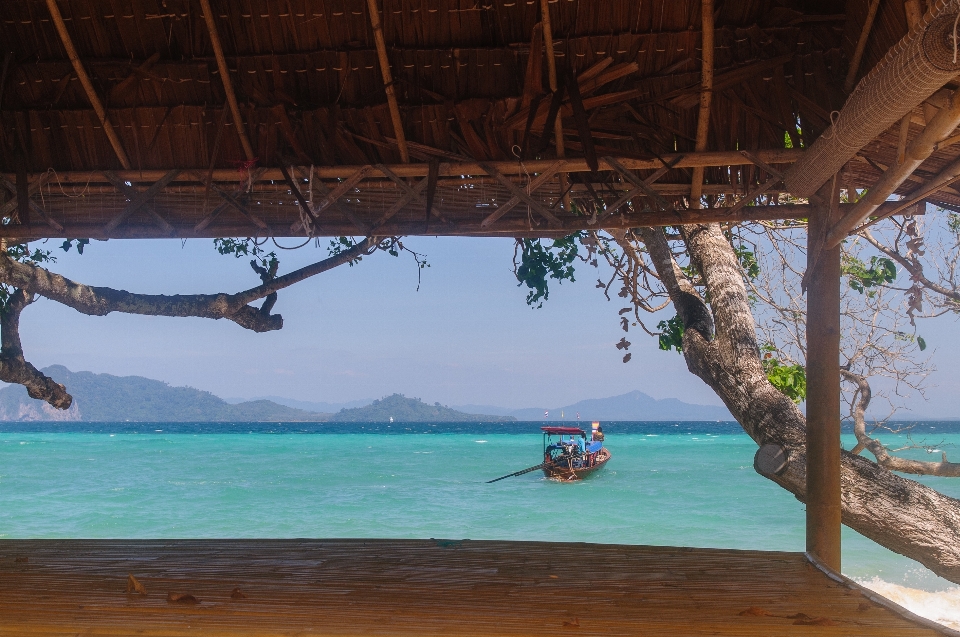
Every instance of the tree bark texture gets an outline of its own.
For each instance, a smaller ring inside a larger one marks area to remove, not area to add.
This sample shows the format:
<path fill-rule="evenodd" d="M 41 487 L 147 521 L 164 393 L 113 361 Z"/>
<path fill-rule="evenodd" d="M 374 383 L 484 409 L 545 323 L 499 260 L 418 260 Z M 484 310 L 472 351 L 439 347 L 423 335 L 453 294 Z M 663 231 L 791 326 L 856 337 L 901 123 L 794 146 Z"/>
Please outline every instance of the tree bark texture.
<path fill-rule="evenodd" d="M 785 450 L 789 462 L 781 475 L 767 476 L 805 502 L 806 498 L 806 419 L 795 404 L 770 384 L 764 371 L 741 267 L 732 248 L 718 225 L 694 225 L 681 228 L 692 263 L 701 272 L 710 304 L 709 309 L 676 265 L 662 229 L 643 229 L 642 236 L 657 272 L 661 277 L 684 324 L 683 353 L 689 370 L 707 383 L 722 400 L 749 436 L 759 444 L 777 444 Z M 845 451 L 841 453 L 842 523 L 885 547 L 917 561 L 944 578 L 960 584 L 960 501 L 893 473 L 867 459 Z"/>

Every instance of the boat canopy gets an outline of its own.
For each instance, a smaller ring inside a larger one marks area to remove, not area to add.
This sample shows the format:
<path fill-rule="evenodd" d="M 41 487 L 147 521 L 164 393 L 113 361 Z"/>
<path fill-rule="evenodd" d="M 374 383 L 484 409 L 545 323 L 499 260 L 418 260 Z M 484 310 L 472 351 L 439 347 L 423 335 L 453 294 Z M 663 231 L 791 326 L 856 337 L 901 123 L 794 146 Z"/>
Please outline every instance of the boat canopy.
<path fill-rule="evenodd" d="M 549 434 L 572 435 L 580 435 L 586 437 L 586 434 L 584 430 L 576 427 L 550 426 L 544 426 L 540 429 L 545 433 Z"/>

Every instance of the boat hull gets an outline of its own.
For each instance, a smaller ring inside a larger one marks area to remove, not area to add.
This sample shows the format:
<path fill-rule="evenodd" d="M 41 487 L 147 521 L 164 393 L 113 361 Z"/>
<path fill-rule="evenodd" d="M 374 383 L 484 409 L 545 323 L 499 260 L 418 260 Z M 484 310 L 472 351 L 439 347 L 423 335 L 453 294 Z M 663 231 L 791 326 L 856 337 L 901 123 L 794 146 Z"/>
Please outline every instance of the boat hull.
<path fill-rule="evenodd" d="M 552 463 L 543 467 L 544 475 L 548 478 L 560 481 L 571 481 L 580 480 L 594 473 L 604 466 L 611 456 L 610 452 L 606 448 L 602 448 L 597 454 L 594 464 L 590 466 L 584 467 L 573 468 L 568 465 L 568 462 Z"/>

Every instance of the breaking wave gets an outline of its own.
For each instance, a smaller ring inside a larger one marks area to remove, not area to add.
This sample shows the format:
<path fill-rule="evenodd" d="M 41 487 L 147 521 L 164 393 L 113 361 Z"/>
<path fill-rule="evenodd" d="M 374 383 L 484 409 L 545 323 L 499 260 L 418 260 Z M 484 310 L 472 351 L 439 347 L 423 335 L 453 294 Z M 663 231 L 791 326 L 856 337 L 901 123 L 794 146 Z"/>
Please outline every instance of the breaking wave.
<path fill-rule="evenodd" d="M 947 589 L 933 592 L 904 586 L 884 581 L 878 577 L 867 579 L 857 579 L 857 583 L 881 595 L 918 615 L 937 622 L 950 628 L 960 630 L 960 587 L 951 587 Z"/>

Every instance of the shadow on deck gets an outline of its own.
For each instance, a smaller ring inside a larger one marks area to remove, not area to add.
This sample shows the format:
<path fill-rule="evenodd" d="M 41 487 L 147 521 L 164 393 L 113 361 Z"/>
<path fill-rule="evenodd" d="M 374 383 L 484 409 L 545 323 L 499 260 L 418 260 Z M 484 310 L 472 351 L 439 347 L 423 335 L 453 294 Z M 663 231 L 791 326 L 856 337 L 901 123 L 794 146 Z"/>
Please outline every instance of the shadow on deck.
<path fill-rule="evenodd" d="M 447 635 L 821 635 L 930 636 L 959 633 L 937 629 L 836 576 L 828 576 L 799 553 L 789 553 L 592 544 L 485 541 L 411 540 L 0 540 L 0 635 Z M 125 593 L 129 573 L 147 590 L 146 596 Z M 192 595 L 198 603 L 168 602 L 169 593 Z"/>

